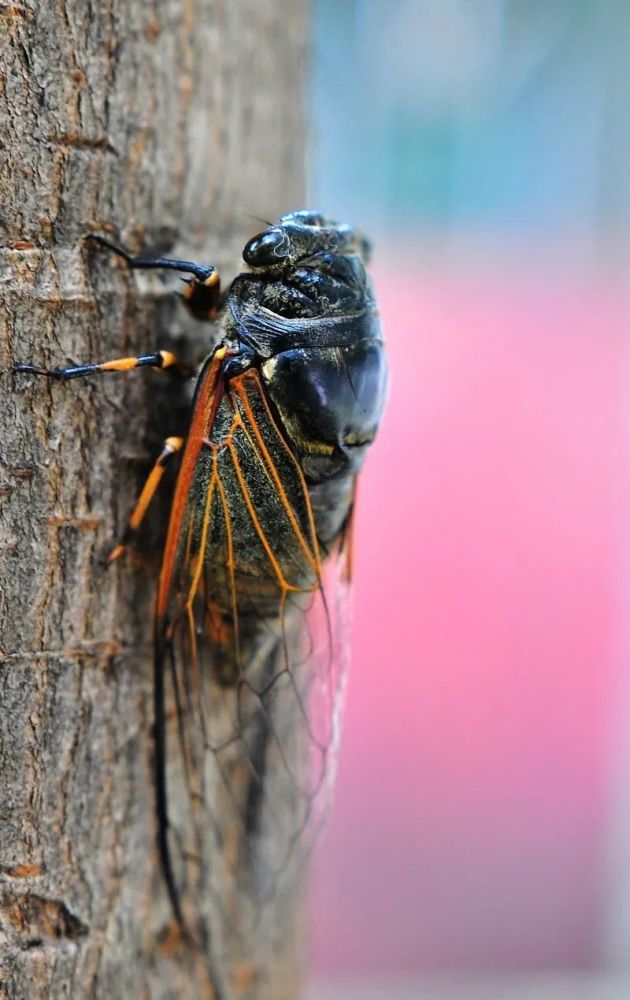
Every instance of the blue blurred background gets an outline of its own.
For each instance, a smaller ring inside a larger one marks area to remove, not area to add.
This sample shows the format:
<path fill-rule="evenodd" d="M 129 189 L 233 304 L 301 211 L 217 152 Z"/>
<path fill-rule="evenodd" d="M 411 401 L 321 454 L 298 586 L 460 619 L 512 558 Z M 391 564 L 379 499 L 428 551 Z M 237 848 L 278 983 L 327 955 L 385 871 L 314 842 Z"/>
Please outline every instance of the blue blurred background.
<path fill-rule="evenodd" d="M 408 0 L 314 0 L 315 26 L 312 85 L 313 142 L 311 192 L 317 203 L 322 199 L 343 217 L 360 218 L 368 230 L 389 235 L 437 229 L 442 235 L 465 227 L 520 235 L 577 232 L 594 244 L 604 235 L 625 234 L 630 218 L 630 143 L 628 139 L 630 5 L 620 0 Z"/>
<path fill-rule="evenodd" d="M 425 997 L 429 1000 L 627 1000 L 630 996 L 630 505 L 628 232 L 630 227 L 630 3 L 611 0 L 314 0 L 311 106 L 310 202 L 328 214 L 357 224 L 375 240 L 375 281 L 393 368 L 389 409 L 361 481 L 357 530 L 355 636 L 338 793 L 329 833 L 320 853 L 312 901 L 315 998 Z"/>

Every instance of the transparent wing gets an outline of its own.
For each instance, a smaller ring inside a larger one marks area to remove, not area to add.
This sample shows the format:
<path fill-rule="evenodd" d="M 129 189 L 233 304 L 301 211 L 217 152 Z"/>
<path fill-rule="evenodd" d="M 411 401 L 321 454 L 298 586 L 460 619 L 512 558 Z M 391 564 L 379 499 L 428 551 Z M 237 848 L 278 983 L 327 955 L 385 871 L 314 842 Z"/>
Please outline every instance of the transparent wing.
<path fill-rule="evenodd" d="M 245 936 L 287 891 L 295 894 L 313 838 L 325 816 L 334 778 L 347 650 L 348 602 L 347 539 L 338 543 L 322 565 L 307 487 L 299 467 L 272 414 L 259 375 L 251 369 L 225 385 L 222 375 L 223 353 L 218 350 L 201 383 L 175 495 L 158 598 L 157 631 L 158 764 L 162 764 L 168 797 L 162 797 L 163 850 L 170 868 L 171 892 L 187 923 L 227 945 L 237 932 Z M 217 900 L 224 907 L 223 918 L 217 923 Z"/>

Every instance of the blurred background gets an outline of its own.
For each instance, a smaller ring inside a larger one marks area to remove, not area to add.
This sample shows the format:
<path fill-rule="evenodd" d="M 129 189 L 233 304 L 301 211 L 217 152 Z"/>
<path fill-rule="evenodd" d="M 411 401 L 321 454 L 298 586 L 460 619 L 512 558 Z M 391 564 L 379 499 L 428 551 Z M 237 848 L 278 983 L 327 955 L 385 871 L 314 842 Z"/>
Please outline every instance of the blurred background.
<path fill-rule="evenodd" d="M 313 0 L 311 205 L 361 226 L 375 241 L 374 273 L 392 366 L 389 408 L 361 481 L 357 531 L 355 629 L 345 730 L 333 818 L 319 853 L 312 903 L 314 999 L 425 998 L 432 1000 L 626 1000 L 630 997 L 630 501 L 629 452 L 630 4 L 618 0 Z"/>

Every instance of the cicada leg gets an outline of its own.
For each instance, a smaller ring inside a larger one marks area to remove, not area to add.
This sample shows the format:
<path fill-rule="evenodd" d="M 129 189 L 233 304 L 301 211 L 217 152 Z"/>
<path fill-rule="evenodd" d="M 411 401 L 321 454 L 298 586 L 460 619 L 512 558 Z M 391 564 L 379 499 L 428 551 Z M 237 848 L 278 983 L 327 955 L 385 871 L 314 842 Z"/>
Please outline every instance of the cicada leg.
<path fill-rule="evenodd" d="M 182 295 L 185 304 L 196 318 L 204 320 L 216 319 L 221 303 L 220 275 L 215 268 L 187 260 L 164 257 L 157 255 L 133 255 L 125 248 L 98 234 L 91 234 L 92 239 L 124 259 L 131 269 L 169 269 L 193 275 Z"/>
<path fill-rule="evenodd" d="M 119 358 L 104 362 L 48 369 L 28 363 L 17 363 L 12 370 L 16 372 L 39 375 L 63 381 L 95 374 L 99 374 L 111 372 L 125 372 L 138 367 L 151 367 L 163 370 L 177 371 L 187 378 L 193 374 L 193 370 L 182 362 L 176 355 L 169 351 L 161 350 L 148 355 Z"/>
<path fill-rule="evenodd" d="M 156 492 L 162 478 L 166 466 L 170 459 L 181 450 L 184 443 L 184 437 L 170 437 L 165 440 L 163 448 L 148 476 L 129 519 L 127 528 L 120 543 L 116 545 L 108 558 L 108 563 L 111 563 L 117 559 L 126 551 L 132 538 L 137 531 Z"/>

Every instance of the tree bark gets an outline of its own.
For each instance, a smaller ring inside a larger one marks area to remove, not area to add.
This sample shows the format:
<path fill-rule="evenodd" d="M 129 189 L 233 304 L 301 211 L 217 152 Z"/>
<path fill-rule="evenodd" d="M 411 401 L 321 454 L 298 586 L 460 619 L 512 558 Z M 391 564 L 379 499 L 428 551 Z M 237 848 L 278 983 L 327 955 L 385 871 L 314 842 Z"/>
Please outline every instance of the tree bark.
<path fill-rule="evenodd" d="M 212 961 L 169 931 L 170 911 L 157 864 L 151 734 L 152 716 L 151 615 L 160 534 L 168 508 L 159 500 L 138 557 L 105 569 L 104 558 L 121 531 L 161 438 L 180 429 L 182 402 L 171 403 L 160 374 L 114 375 L 63 384 L 12 374 L 10 365 L 23 360 L 45 365 L 101 360 L 187 344 L 189 356 L 210 347 L 207 328 L 193 326 L 171 292 L 175 284 L 152 275 L 131 276 L 108 255 L 93 252 L 85 238 L 93 230 L 115 234 L 134 248 L 164 249 L 218 265 L 228 278 L 236 271 L 243 243 L 258 228 L 245 213 L 271 218 L 304 204 L 304 62 L 308 0 L 99 0 L 62 0 L 49 4 L 26 1 L 0 4 L 0 435 L 0 992 L 9 997 L 294 997 L 298 991 L 299 933 L 289 934 L 272 949 L 252 950 L 252 963 L 214 954 Z"/>

